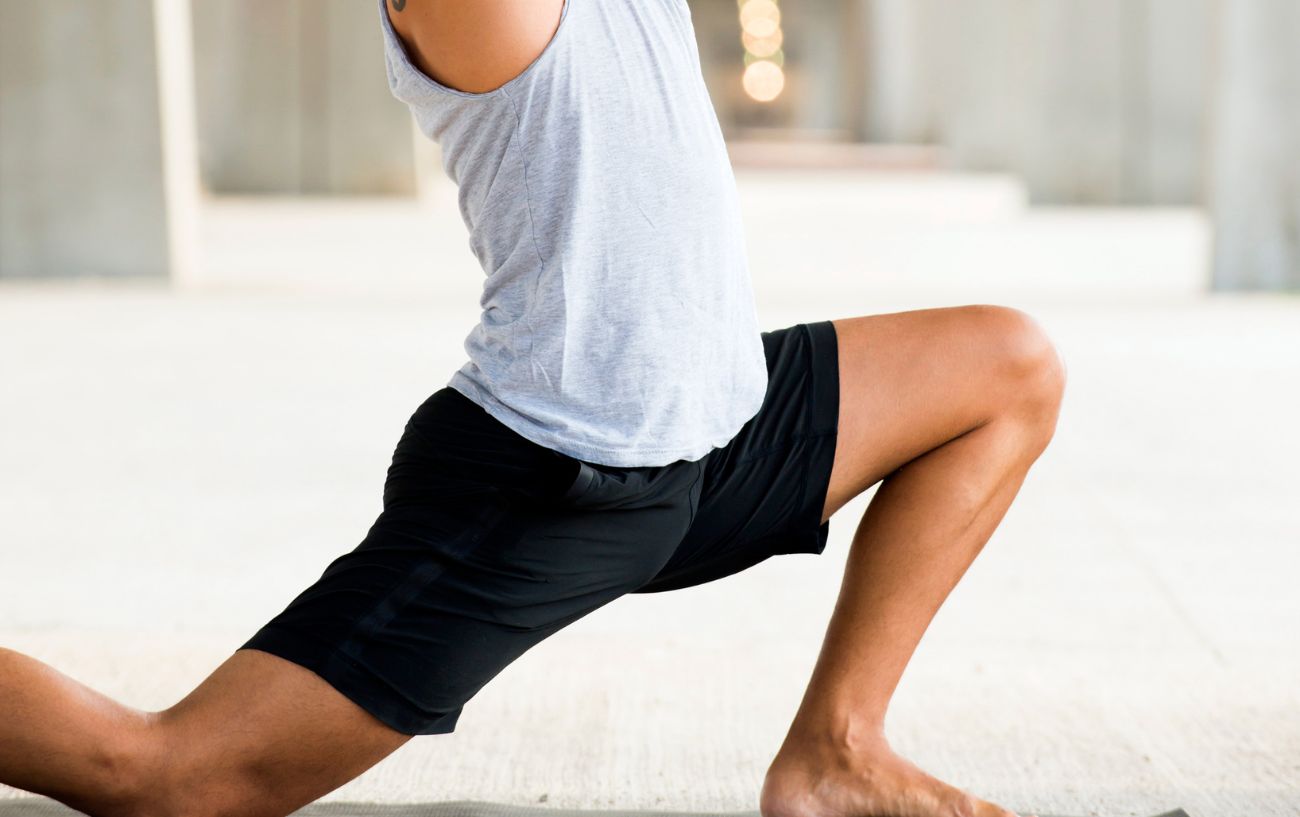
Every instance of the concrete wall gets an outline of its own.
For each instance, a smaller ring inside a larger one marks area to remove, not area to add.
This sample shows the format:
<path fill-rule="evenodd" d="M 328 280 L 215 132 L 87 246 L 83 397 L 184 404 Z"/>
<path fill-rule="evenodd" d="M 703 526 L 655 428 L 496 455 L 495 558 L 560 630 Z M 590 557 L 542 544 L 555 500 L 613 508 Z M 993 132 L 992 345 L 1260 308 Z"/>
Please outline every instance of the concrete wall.
<path fill-rule="evenodd" d="M 1204 189 L 1206 113 L 1211 91 L 1214 0 L 782 0 L 788 93 L 765 106 L 745 100 L 738 89 L 741 54 L 734 0 L 693 0 L 692 5 L 710 89 L 725 129 L 739 137 L 755 126 L 888 143 L 942 144 L 954 168 L 1009 171 L 1024 177 L 1036 202 L 1182 204 L 1201 201 Z"/>
<path fill-rule="evenodd" d="M 1213 143 L 1210 196 L 1216 229 L 1215 286 L 1225 288 L 1300 289 L 1300 5 L 1293 0 L 1236 0 L 1224 4 L 1217 61 L 1219 71 L 1213 115 Z"/>
<path fill-rule="evenodd" d="M 734 0 L 691 0 L 705 69 L 722 124 L 731 136 L 745 138 L 759 125 L 797 136 L 811 132 L 875 142 L 940 145 L 948 165 L 961 170 L 1004 171 L 1024 179 L 1034 203 L 1205 206 L 1212 208 L 1217 236 L 1215 288 L 1300 288 L 1300 4 L 1292 0 L 959 0 L 782 0 L 789 92 L 767 107 L 745 100 L 739 89 L 740 52 Z"/>
<path fill-rule="evenodd" d="M 1216 287 L 1300 287 L 1300 48 L 1300 3 L 1282 0 L 784 0 L 790 91 L 770 107 L 749 102 L 739 90 L 740 48 L 734 0 L 691 0 L 706 74 L 721 120 L 732 136 L 758 126 L 791 133 L 943 145 L 956 168 L 1009 171 L 1023 177 L 1038 203 L 1212 204 L 1217 232 Z M 195 86 L 202 172 L 212 190 L 225 193 L 413 194 L 435 165 L 432 146 L 417 141 L 406 108 L 387 93 L 376 7 L 356 0 L 101 0 L 97 2 L 0 0 L 0 276 L 187 274 L 195 207 Z"/>
<path fill-rule="evenodd" d="M 218 193 L 327 194 L 413 194 L 416 190 L 415 138 L 407 108 L 389 94 L 385 72 L 377 4 L 360 0 L 223 0 L 216 2 L 193 0 L 201 168 L 206 187 Z"/>
<path fill-rule="evenodd" d="M 1012 171 L 1025 177 L 1036 202 L 1181 204 L 1199 200 L 1203 183 L 1204 118 L 1210 90 L 1212 0 L 911 0 L 861 0 L 867 9 L 868 75 L 864 133 L 877 141 L 939 142 L 948 148 L 952 164 L 959 168 Z"/>
<path fill-rule="evenodd" d="M 694 0 L 690 3 L 705 79 L 716 111 L 726 135 L 731 139 L 780 138 L 847 141 L 861 138 L 862 107 L 864 103 L 861 10 L 858 3 L 841 0 L 781 0 L 785 81 L 784 92 L 773 102 L 757 103 L 745 96 L 741 82 L 744 59 L 736 0 Z"/>
<path fill-rule="evenodd" d="M 1300 287 L 1300 4 L 1290 0 L 907 0 L 862 0 L 867 8 L 868 77 L 865 134 L 880 141 L 938 142 L 956 168 L 1010 171 L 1025 178 L 1033 200 L 1042 203 L 1201 205 L 1210 207 L 1216 230 L 1213 286 L 1218 289 Z"/>
<path fill-rule="evenodd" d="M 189 262 L 194 201 L 193 167 L 186 164 L 188 104 L 186 19 L 173 8 L 157 11 L 154 0 L 44 0 L 37 2 L 0 1 L 0 277 L 82 276 L 162 276 L 182 273 Z M 156 47 L 161 34 L 173 44 L 161 51 Z"/>

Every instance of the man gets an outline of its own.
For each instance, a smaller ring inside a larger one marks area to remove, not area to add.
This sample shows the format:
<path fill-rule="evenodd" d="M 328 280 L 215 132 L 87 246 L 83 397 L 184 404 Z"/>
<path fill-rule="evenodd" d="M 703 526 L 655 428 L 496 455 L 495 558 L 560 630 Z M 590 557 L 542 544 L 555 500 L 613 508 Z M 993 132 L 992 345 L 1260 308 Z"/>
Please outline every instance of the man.
<path fill-rule="evenodd" d="M 442 149 L 485 280 L 481 321 L 464 341 L 470 360 L 416 411 L 397 445 L 384 490 L 384 510 L 358 548 L 333 560 L 322 576 L 179 703 L 158 713 L 120 706 L 25 655 L 0 651 L 0 781 L 61 800 L 96 817 L 283 816 L 350 780 L 417 735 L 452 732 L 464 703 L 515 657 L 597 607 L 629 592 L 660 592 L 722 578 L 779 553 L 822 552 L 833 512 L 883 479 L 853 538 L 842 587 L 808 690 L 759 793 L 763 817 L 987 817 L 1011 814 L 928 776 L 892 752 L 883 734 L 884 713 L 900 677 L 930 620 L 991 534 L 1054 432 L 1065 381 L 1065 368 L 1038 324 L 1019 310 L 985 305 L 840 318 L 759 333 L 744 255 L 734 180 L 700 71 L 689 9 L 681 0 L 380 0 L 390 87 Z"/>

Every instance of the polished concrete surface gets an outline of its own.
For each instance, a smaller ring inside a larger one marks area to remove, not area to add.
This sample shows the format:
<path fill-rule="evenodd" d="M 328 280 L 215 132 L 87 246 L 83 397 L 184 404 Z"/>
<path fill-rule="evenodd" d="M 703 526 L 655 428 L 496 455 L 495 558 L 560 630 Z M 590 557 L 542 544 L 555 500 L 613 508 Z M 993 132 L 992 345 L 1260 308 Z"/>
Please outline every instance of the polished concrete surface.
<path fill-rule="evenodd" d="M 889 229 L 868 218 L 858 240 L 808 249 L 829 259 L 788 281 L 799 243 L 842 214 L 788 213 L 750 197 L 750 222 L 787 225 L 784 236 L 765 229 L 750 248 L 763 326 L 966 302 L 1012 303 L 1038 317 L 1060 348 L 1071 375 L 1058 432 L 985 552 L 942 610 L 905 675 L 888 727 L 894 746 L 937 775 L 1026 813 L 1133 816 L 1185 807 L 1194 817 L 1295 816 L 1300 798 L 1300 593 L 1300 297 L 1188 295 L 1204 247 L 1195 214 L 1054 213 L 1056 237 L 1031 236 L 1047 213 L 1018 213 L 1014 194 L 993 186 L 955 217 L 942 214 L 951 190 Z M 445 201 L 419 213 L 406 204 L 222 203 L 206 222 L 208 277 L 175 289 L 121 283 L 0 286 L 0 644 L 29 653 L 134 706 L 159 709 L 175 702 L 364 533 L 376 513 L 387 459 L 409 413 L 462 362 L 461 340 L 475 319 L 477 274 Z M 826 554 L 778 557 L 722 582 L 672 593 L 621 599 L 563 631 L 514 663 L 469 704 L 455 735 L 415 740 L 326 800 L 399 804 L 477 801 L 565 808 L 706 812 L 755 810 L 761 777 L 796 707 L 839 584 L 843 559 L 870 492 L 837 513 Z M 906 246 L 889 231 L 939 241 L 952 230 L 964 235 L 965 279 L 954 280 L 952 249 L 922 248 L 911 277 L 881 281 L 851 270 L 878 268 Z M 1085 264 L 1062 249 L 1061 272 L 1032 268 L 1050 247 L 1079 247 L 1154 277 L 1142 287 L 1102 269 L 1090 285 Z M 405 229 L 429 216 L 433 225 L 416 240 Z M 1045 247 L 1015 256 L 1010 243 Z"/>
<path fill-rule="evenodd" d="M 293 817 L 758 817 L 758 811 L 728 812 L 696 812 L 572 809 L 558 809 L 541 806 L 512 806 L 494 803 L 472 802 L 448 802 L 421 804 L 390 805 L 367 803 L 326 802 L 309 805 L 295 812 Z M 0 801 L 0 817 L 66 817 L 80 813 L 45 798 L 25 798 L 21 800 Z M 1184 810 L 1174 810 L 1155 817 L 1189 817 Z"/>

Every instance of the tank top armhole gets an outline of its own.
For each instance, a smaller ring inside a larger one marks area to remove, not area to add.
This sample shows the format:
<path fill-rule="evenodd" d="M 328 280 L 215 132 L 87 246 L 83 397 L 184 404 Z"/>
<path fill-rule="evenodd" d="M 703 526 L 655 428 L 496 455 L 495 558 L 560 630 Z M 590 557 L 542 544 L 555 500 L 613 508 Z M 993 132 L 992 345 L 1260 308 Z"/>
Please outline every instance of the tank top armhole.
<path fill-rule="evenodd" d="M 536 58 L 513 77 L 494 89 L 482 92 L 467 92 L 442 84 L 424 72 L 411 58 L 404 43 L 393 26 L 387 10 L 388 0 L 378 0 L 381 30 L 390 65 L 394 71 L 405 75 L 427 90 L 465 99 L 486 99 L 505 94 L 515 85 L 527 79 L 555 48 L 557 41 L 564 34 L 572 0 L 564 0 L 556 30 Z"/>

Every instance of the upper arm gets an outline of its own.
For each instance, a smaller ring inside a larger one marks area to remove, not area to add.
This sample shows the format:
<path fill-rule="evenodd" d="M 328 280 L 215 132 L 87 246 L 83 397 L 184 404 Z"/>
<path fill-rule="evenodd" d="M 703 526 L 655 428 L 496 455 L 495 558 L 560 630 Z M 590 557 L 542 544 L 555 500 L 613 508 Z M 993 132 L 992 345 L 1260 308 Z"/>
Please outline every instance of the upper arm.
<path fill-rule="evenodd" d="M 564 0 L 407 0 L 403 3 L 389 0 L 387 12 L 411 59 L 429 77 L 451 88 L 470 93 L 481 93 L 495 90 L 518 75 L 541 54 L 557 30 Z"/>

